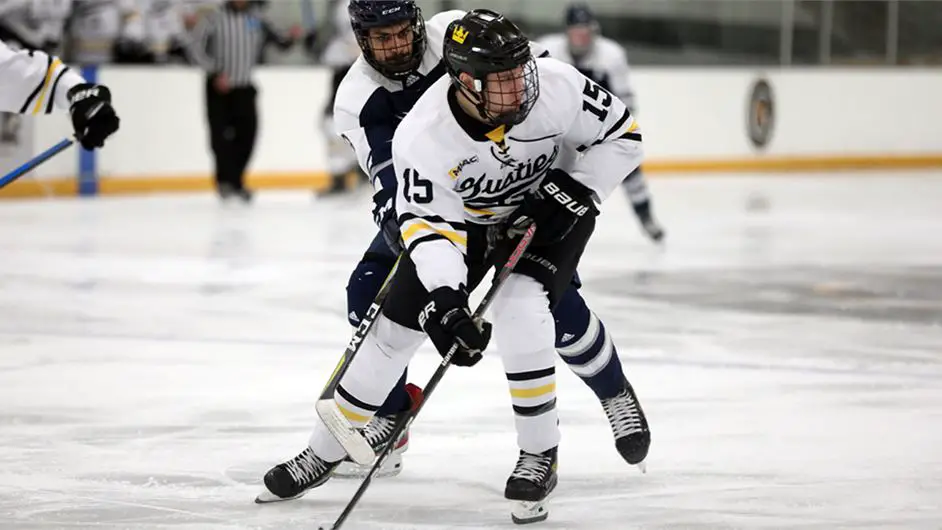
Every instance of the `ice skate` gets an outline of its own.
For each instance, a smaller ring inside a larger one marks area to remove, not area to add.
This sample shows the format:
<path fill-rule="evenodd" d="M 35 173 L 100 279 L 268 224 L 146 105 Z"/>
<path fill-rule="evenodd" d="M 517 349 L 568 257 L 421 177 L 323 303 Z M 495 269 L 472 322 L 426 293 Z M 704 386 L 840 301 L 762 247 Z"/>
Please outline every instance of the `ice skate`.
<path fill-rule="evenodd" d="M 647 217 L 640 222 L 643 230 L 648 237 L 655 242 L 662 242 L 664 235 L 664 231 L 660 224 L 652 217 Z"/>
<path fill-rule="evenodd" d="M 616 448 L 624 460 L 630 464 L 638 466 L 642 473 L 646 471 L 644 463 L 650 444 L 650 434 L 647 421 L 639 402 L 630 384 L 626 379 L 624 390 L 614 397 L 602 401 L 603 408 L 609 420 L 614 436 Z"/>
<path fill-rule="evenodd" d="M 555 447 L 540 454 L 532 454 L 521 450 L 515 469 L 508 479 L 505 490 L 505 498 L 512 501 L 511 515 L 512 521 L 516 524 L 528 524 L 542 521 L 548 518 L 547 500 L 557 485 L 557 449 Z"/>
<path fill-rule="evenodd" d="M 411 408 L 398 414 L 389 416 L 374 416 L 362 431 L 364 435 L 377 455 L 381 453 L 393 433 L 396 423 L 405 415 L 418 405 L 422 398 L 422 389 L 410 383 L 406 385 L 406 390 L 410 397 Z M 396 444 L 392 452 L 374 476 L 379 477 L 389 477 L 398 475 L 402 468 L 402 455 L 409 447 L 409 431 L 405 430 L 397 439 Z M 371 467 L 357 464 L 346 457 L 336 469 L 334 475 L 339 478 L 361 478 L 367 475 Z"/>
<path fill-rule="evenodd" d="M 257 496 L 255 502 L 261 504 L 291 500 L 303 496 L 308 490 L 320 486 L 329 479 L 339 462 L 328 462 L 315 455 L 312 449 L 308 447 L 296 457 L 269 470 L 264 477 L 265 490 Z"/>

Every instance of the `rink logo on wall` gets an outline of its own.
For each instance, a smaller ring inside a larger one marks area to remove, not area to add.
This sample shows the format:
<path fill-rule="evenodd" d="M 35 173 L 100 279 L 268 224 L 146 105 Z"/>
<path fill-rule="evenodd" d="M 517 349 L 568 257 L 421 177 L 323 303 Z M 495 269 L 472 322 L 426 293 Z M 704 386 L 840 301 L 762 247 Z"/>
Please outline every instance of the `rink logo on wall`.
<path fill-rule="evenodd" d="M 771 86 L 767 80 L 760 78 L 754 83 L 750 92 L 747 132 L 750 140 L 755 147 L 761 149 L 767 146 L 772 136 L 775 120 L 773 94 Z"/>

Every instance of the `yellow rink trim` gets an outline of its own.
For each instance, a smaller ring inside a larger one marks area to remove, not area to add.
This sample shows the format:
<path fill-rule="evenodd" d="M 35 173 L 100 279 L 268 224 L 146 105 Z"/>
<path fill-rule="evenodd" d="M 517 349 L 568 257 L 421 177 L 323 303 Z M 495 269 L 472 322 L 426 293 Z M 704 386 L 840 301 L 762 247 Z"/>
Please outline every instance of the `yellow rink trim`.
<path fill-rule="evenodd" d="M 209 192 L 215 189 L 211 175 L 177 175 L 170 177 L 140 177 L 128 178 L 102 177 L 98 183 L 98 193 L 102 195 L 135 195 L 151 193 L 178 193 Z M 249 174 L 246 179 L 246 186 L 252 189 L 319 190 L 326 189 L 330 184 L 330 176 L 325 172 L 274 172 Z M 64 178 L 44 179 L 38 182 L 27 175 L 17 181 L 0 190 L 0 199 L 5 198 L 43 197 L 48 195 L 61 196 L 75 196 L 77 192 L 77 184 L 75 178 Z"/>
<path fill-rule="evenodd" d="M 808 172 L 871 169 L 902 170 L 925 169 L 942 169 L 942 153 L 931 155 L 820 156 L 758 156 L 754 158 L 737 159 L 693 160 L 652 160 L 644 163 L 643 168 L 646 173 L 725 173 L 748 172 Z"/>
<path fill-rule="evenodd" d="M 814 156 L 758 156 L 754 158 L 682 160 L 653 159 L 644 163 L 643 168 L 646 174 L 655 176 L 666 173 L 694 176 L 712 173 L 790 173 L 850 170 L 897 170 L 942 169 L 942 153 L 935 155 Z M 193 175 L 158 176 L 122 178 L 104 176 L 99 181 L 99 194 L 107 195 L 188 192 L 207 192 L 214 189 L 211 175 Z M 252 189 L 321 190 L 329 186 L 330 178 L 326 172 L 269 172 L 249 174 L 246 185 Z M 27 176 L 0 190 L 0 199 L 11 198 L 76 195 L 77 186 L 74 178 L 43 179 L 41 184 Z"/>

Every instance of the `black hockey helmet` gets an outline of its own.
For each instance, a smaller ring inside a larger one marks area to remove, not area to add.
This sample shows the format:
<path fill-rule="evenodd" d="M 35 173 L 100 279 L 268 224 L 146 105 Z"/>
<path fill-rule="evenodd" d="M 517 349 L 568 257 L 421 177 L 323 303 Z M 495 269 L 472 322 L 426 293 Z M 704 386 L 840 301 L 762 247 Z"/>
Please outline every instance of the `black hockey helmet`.
<path fill-rule="evenodd" d="M 404 80 L 414 73 L 421 64 L 426 44 L 426 32 L 421 10 L 414 0 L 350 0 L 348 8 L 352 27 L 359 46 L 367 63 L 385 77 L 396 80 Z M 371 39 L 370 30 L 374 28 L 386 28 L 404 22 L 411 23 L 398 35 L 383 35 L 377 38 Z M 411 46 L 403 45 L 403 40 L 409 37 L 411 31 Z M 377 52 L 392 56 L 382 59 L 377 58 Z"/>
<path fill-rule="evenodd" d="M 567 30 L 567 38 L 570 54 L 577 59 L 586 55 L 592 50 L 595 38 L 599 31 L 599 24 L 595 15 L 588 5 L 584 3 L 573 3 L 568 6 L 565 13 L 565 23 Z"/>
<path fill-rule="evenodd" d="M 485 9 L 475 9 L 450 24 L 445 32 L 444 57 L 446 68 L 453 82 L 476 106 L 481 116 L 486 122 L 496 125 L 513 125 L 522 122 L 533 108 L 539 96 L 539 82 L 536 64 L 530 49 L 530 41 L 518 27 L 501 14 Z M 472 87 L 467 86 L 459 77 L 466 73 L 472 78 Z"/>

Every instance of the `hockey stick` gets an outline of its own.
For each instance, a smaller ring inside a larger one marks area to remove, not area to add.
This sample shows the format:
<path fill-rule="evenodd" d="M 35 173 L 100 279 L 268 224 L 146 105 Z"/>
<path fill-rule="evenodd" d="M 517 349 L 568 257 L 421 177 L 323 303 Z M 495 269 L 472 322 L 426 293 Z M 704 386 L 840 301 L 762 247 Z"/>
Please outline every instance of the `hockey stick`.
<path fill-rule="evenodd" d="M 73 145 L 74 140 L 70 138 L 66 138 L 31 159 L 17 168 L 0 178 L 0 189 L 1 189 L 23 176 L 64 150 Z"/>
<path fill-rule="evenodd" d="M 376 473 L 392 452 L 400 435 L 407 430 L 444 376 L 458 347 L 456 342 L 447 353 L 423 390 L 423 399 L 413 406 L 412 410 L 397 422 L 387 443 L 352 498 L 343 511 L 330 528 L 334 530 L 339 530 L 351 513 L 367 489 Z M 504 265 L 494 278 L 490 287 L 472 316 L 473 320 L 478 321 L 483 318 L 484 314 L 491 304 L 524 253 L 531 243 L 536 230 L 535 224 L 531 224 Z M 363 437 L 357 432 L 357 436 Z"/>
<path fill-rule="evenodd" d="M 380 312 L 392 284 L 392 280 L 398 267 L 402 253 L 394 265 L 364 316 L 361 320 L 341 358 L 327 382 L 315 406 L 318 414 L 348 453 L 353 461 L 363 466 L 371 464 L 375 457 L 375 452 L 369 443 L 345 418 L 333 398 L 334 392 L 340 380 L 345 373 Z M 342 423 L 335 420 L 338 416 L 343 419 Z"/>

